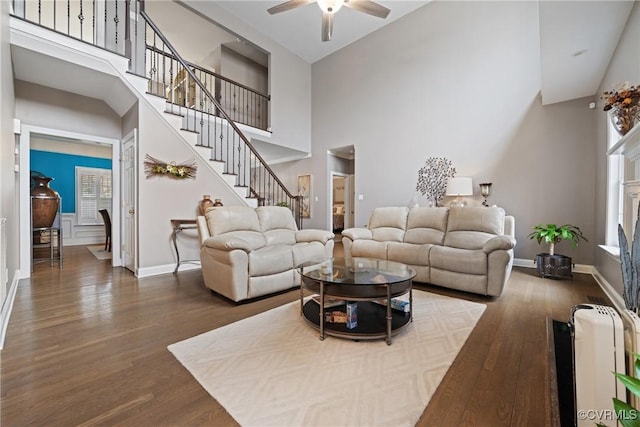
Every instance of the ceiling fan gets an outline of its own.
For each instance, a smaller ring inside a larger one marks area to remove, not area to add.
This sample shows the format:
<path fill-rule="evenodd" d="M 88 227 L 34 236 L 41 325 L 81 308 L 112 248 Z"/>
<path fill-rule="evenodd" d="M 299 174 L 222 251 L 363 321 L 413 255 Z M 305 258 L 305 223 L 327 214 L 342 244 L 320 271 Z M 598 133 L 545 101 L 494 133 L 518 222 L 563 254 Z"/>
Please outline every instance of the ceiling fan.
<path fill-rule="evenodd" d="M 333 19 L 334 15 L 343 5 L 352 9 L 374 16 L 385 19 L 391 10 L 373 1 L 367 0 L 317 0 L 319 6 L 323 13 L 322 20 L 322 41 L 330 41 L 333 29 Z M 315 0 L 290 0 L 268 9 L 267 12 L 272 15 L 286 11 L 315 2 Z"/>

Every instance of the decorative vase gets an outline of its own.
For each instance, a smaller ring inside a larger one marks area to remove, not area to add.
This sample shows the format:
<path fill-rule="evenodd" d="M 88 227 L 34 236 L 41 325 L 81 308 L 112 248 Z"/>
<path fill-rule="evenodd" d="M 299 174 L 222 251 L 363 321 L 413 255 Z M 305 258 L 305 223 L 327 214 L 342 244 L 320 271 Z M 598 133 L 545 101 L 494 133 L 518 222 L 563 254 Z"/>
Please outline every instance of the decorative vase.
<path fill-rule="evenodd" d="M 59 194 L 54 190 L 49 187 L 49 184 L 54 178 L 46 177 L 32 176 L 33 185 L 30 191 L 32 202 L 32 228 L 48 228 L 52 226 L 59 208 L 60 200 Z"/>
<path fill-rule="evenodd" d="M 207 210 L 207 209 L 214 206 L 214 203 L 210 195 L 203 195 L 203 199 L 200 202 L 199 206 L 200 214 L 204 216 Z"/>
<path fill-rule="evenodd" d="M 214 207 L 223 206 L 223 202 L 222 204 L 221 199 L 215 199 L 214 203 L 213 204 Z"/>
<path fill-rule="evenodd" d="M 615 108 L 611 110 L 611 115 L 610 115 L 612 123 L 617 131 L 623 136 L 627 134 L 634 126 L 638 120 L 638 109 L 637 105 L 632 107 L 624 108 Z"/>

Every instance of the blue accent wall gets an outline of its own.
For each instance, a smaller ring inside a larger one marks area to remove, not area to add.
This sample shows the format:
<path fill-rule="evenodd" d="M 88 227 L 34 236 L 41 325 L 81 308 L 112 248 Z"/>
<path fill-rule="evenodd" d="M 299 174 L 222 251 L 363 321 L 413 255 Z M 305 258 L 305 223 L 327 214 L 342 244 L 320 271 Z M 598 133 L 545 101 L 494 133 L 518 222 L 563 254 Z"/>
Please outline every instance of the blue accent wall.
<path fill-rule="evenodd" d="M 40 172 L 46 176 L 54 178 L 50 183 L 50 187 L 58 192 L 62 199 L 61 211 L 64 213 L 75 213 L 76 192 L 75 185 L 75 167 L 80 166 L 112 170 L 112 160 L 108 159 L 59 153 L 35 150 L 30 150 L 30 166 L 31 170 Z"/>

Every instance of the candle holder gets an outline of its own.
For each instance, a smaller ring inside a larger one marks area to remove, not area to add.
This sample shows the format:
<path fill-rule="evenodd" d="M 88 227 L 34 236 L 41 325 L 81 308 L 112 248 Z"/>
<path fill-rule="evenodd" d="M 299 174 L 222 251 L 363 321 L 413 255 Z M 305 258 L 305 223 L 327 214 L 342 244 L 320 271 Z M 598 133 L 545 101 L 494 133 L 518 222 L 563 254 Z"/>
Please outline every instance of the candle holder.
<path fill-rule="evenodd" d="M 493 183 L 482 183 L 480 184 L 479 184 L 481 191 L 481 193 L 484 198 L 484 200 L 482 204 L 483 206 L 488 207 L 489 206 L 487 200 L 488 196 L 489 197 L 492 184 Z"/>

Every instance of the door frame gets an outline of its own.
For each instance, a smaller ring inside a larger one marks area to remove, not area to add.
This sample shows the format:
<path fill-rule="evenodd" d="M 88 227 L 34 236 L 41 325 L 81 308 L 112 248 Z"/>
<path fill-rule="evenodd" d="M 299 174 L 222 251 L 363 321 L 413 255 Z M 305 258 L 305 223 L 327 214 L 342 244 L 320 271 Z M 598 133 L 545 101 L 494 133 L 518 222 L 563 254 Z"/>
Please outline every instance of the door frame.
<path fill-rule="evenodd" d="M 127 160 L 124 158 L 125 152 L 125 144 L 132 140 L 134 154 L 133 155 L 133 172 L 134 182 L 132 183 L 133 193 L 130 202 L 134 210 L 132 222 L 130 249 L 132 252 L 132 265 L 128 265 L 123 251 L 121 249 L 122 266 L 130 270 L 137 276 L 139 264 L 138 251 L 138 223 L 137 219 L 138 201 L 138 184 L 137 180 L 138 172 L 138 129 L 134 128 L 121 140 L 121 151 L 122 155 L 119 159 L 120 168 L 122 176 L 121 182 L 122 188 L 121 193 L 123 202 L 121 205 L 121 227 L 120 231 L 122 243 L 126 245 L 128 238 L 126 234 L 126 225 L 128 212 L 124 212 L 127 201 L 123 201 L 126 194 L 127 194 L 124 187 L 130 184 L 126 180 L 126 173 L 124 163 Z"/>
<path fill-rule="evenodd" d="M 352 213 L 354 209 L 352 195 L 354 191 L 352 187 L 352 181 L 350 178 L 351 175 L 343 172 L 331 171 L 329 175 L 330 184 L 329 185 L 329 193 L 328 214 L 329 230 L 333 231 L 333 204 L 334 200 L 333 187 L 333 177 L 343 177 L 345 186 L 344 193 L 344 199 L 345 217 L 344 228 L 350 228 L 354 226 L 352 223 L 353 219 Z"/>
<path fill-rule="evenodd" d="M 31 224 L 30 218 L 31 214 L 30 197 L 31 180 L 30 173 L 30 144 L 32 134 L 79 140 L 96 143 L 108 144 L 112 146 L 112 230 L 120 230 L 120 140 L 43 127 L 22 124 L 20 128 L 19 143 L 19 187 L 18 196 L 19 200 L 20 236 L 20 278 L 30 278 L 32 258 L 30 240 L 31 232 L 30 228 Z M 120 233 L 112 233 L 112 266 L 121 266 L 120 245 Z"/>

